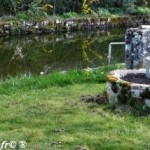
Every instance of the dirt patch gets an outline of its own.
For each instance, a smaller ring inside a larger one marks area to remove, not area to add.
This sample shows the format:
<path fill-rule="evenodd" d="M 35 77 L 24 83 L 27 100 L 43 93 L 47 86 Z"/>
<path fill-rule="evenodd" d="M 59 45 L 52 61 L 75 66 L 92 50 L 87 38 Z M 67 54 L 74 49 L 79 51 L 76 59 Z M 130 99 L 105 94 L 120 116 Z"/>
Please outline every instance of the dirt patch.
<path fill-rule="evenodd" d="M 149 85 L 150 83 L 150 79 L 147 78 L 145 73 L 138 73 L 134 74 L 130 73 L 132 74 L 128 74 L 120 79 L 122 79 L 122 80 L 133 83 L 144 84 Z"/>
<path fill-rule="evenodd" d="M 107 97 L 102 94 L 97 94 L 93 96 L 91 95 L 85 94 L 87 95 L 82 95 L 81 98 L 81 100 L 87 103 L 91 103 L 89 102 L 100 104 L 107 104 L 108 103 L 108 99 L 106 98 Z"/>

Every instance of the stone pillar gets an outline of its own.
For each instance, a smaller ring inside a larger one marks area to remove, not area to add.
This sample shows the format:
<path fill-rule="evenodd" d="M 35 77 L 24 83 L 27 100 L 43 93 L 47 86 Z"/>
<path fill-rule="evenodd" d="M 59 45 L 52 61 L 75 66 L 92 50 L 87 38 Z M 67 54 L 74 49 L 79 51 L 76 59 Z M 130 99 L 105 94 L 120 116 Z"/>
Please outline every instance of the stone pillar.
<path fill-rule="evenodd" d="M 145 60 L 146 73 L 146 77 L 150 79 L 150 56 L 148 57 L 146 57 Z"/>
<path fill-rule="evenodd" d="M 150 56 L 150 25 L 143 25 L 138 28 L 131 28 L 126 31 L 125 40 L 125 58 L 126 64 L 128 69 L 138 69 L 143 67 L 143 61 L 146 56 Z"/>

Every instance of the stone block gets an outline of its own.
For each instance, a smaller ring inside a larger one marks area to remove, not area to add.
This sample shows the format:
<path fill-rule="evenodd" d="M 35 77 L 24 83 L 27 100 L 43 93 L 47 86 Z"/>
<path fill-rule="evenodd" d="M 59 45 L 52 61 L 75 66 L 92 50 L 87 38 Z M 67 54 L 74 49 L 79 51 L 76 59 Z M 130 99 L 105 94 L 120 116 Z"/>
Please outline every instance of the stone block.
<path fill-rule="evenodd" d="M 146 77 L 150 79 L 150 56 L 148 57 L 146 57 L 145 60 L 146 72 Z"/>
<path fill-rule="evenodd" d="M 127 68 L 132 69 L 138 69 L 142 67 L 143 67 L 143 65 L 145 57 L 150 56 L 150 25 L 142 25 L 138 28 L 131 28 L 126 31 L 125 40 L 125 55 Z"/>
<path fill-rule="evenodd" d="M 150 99 L 145 99 L 145 105 L 150 108 Z"/>

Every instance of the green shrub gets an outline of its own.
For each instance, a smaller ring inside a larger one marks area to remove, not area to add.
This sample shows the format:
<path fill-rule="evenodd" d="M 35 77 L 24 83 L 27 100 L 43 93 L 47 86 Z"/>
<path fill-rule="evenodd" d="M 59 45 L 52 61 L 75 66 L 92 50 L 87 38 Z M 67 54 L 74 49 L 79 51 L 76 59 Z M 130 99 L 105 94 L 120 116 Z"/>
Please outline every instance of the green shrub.
<path fill-rule="evenodd" d="M 19 19 L 28 20 L 29 18 L 29 17 L 25 12 L 21 12 L 19 13 L 15 16 Z"/>
<path fill-rule="evenodd" d="M 138 15 L 139 15 L 146 16 L 144 15 L 149 16 L 150 12 L 150 9 L 148 7 L 142 6 L 144 7 L 138 7 L 137 11 Z"/>
<path fill-rule="evenodd" d="M 78 17 L 78 14 L 75 12 L 67 12 L 69 13 L 64 13 L 63 16 L 65 18 L 73 18 Z"/>
<path fill-rule="evenodd" d="M 125 9 L 127 10 L 125 12 L 130 15 L 136 15 L 137 13 L 137 9 L 133 7 L 129 7 Z"/>
<path fill-rule="evenodd" d="M 105 16 L 103 17 L 107 16 L 105 17 L 110 16 L 113 15 L 107 10 L 109 9 L 103 8 L 98 8 L 97 14 L 100 16 Z"/>
<path fill-rule="evenodd" d="M 119 15 L 119 16 L 123 15 L 124 11 L 123 13 L 123 9 L 119 8 L 111 7 L 113 8 L 108 8 L 109 12 L 114 15 Z"/>
<path fill-rule="evenodd" d="M 116 8 L 114 7 L 110 8 L 112 7 L 105 9 L 107 8 L 98 8 L 97 14 L 100 16 L 108 17 L 111 16 L 115 15 L 116 17 L 116 15 L 121 16 L 122 16 L 124 12 L 123 11 L 121 8 Z"/>
<path fill-rule="evenodd" d="M 28 20 L 39 20 L 44 19 L 48 17 L 48 14 L 44 11 L 40 9 L 41 8 L 36 5 L 37 4 L 32 4 L 29 9 L 29 10 L 25 12 L 21 12 L 17 13 L 16 17 L 19 19 Z"/>

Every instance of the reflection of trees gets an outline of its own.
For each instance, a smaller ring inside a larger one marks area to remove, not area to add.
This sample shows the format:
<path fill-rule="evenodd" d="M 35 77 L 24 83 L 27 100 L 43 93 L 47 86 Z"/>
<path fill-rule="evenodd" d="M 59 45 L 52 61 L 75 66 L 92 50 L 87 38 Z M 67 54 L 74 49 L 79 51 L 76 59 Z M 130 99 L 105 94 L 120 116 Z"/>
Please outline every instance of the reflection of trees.
<path fill-rule="evenodd" d="M 94 38 L 87 39 L 87 38 L 82 40 L 81 46 L 82 50 L 82 57 L 83 61 L 90 63 L 93 63 L 91 59 L 90 61 L 90 57 L 88 57 L 88 53 L 90 56 L 89 52 L 93 54 L 96 58 L 101 59 L 102 57 L 102 56 L 98 54 L 92 46 L 93 44 L 94 46 L 95 41 L 99 39 L 98 38 L 97 36 L 92 37 Z"/>
<path fill-rule="evenodd" d="M 29 72 L 28 67 L 26 62 L 25 55 L 23 53 L 23 44 L 21 47 L 20 43 L 18 43 L 14 51 L 14 53 L 10 61 L 9 66 L 11 66 L 13 60 L 14 61 L 19 60 L 22 64 L 24 72 L 26 75 L 30 74 L 30 70 Z"/>
<path fill-rule="evenodd" d="M 107 62 L 105 54 L 107 54 L 108 44 L 113 41 L 118 40 L 116 41 L 121 41 L 119 35 L 114 35 L 116 36 L 110 34 L 109 36 L 105 33 L 101 33 L 95 34 L 97 33 L 85 33 L 73 34 L 73 36 L 69 34 L 52 35 L 42 36 L 43 35 L 37 36 L 29 36 L 12 38 L 4 39 L 0 38 L 0 61 L 1 59 L 0 68 L 0 74 L 11 72 L 11 74 L 21 73 L 25 73 L 25 67 L 33 73 L 39 73 L 44 70 L 44 66 L 50 67 L 52 71 L 55 70 L 66 70 L 72 68 L 93 67 L 100 65 L 104 62 Z M 16 53 L 15 59 L 12 60 L 18 43 L 20 43 L 20 47 L 22 47 L 21 53 Z M 24 54 L 25 65 L 21 58 Z M 115 54 L 116 57 L 118 57 L 118 50 Z M 124 37 L 124 35 L 121 36 Z"/>
<path fill-rule="evenodd" d="M 43 51 L 48 54 L 52 53 L 53 51 L 54 50 L 44 47 L 43 46 Z"/>
<path fill-rule="evenodd" d="M 89 40 L 83 39 L 81 46 L 82 50 L 82 57 L 83 61 L 90 63 L 92 62 L 89 60 L 89 58 L 87 52 L 90 46 L 90 44 Z"/>
<path fill-rule="evenodd" d="M 107 53 L 108 46 L 110 42 L 118 40 L 118 41 L 122 40 L 122 35 L 120 36 L 103 35 L 103 37 L 99 36 L 95 36 L 92 38 L 86 38 L 82 39 L 81 45 L 82 53 L 82 60 L 85 62 L 92 64 L 94 64 L 94 62 L 93 61 L 97 59 L 98 61 L 106 59 L 105 55 L 103 54 Z M 95 46 L 96 44 L 96 48 Z"/>

